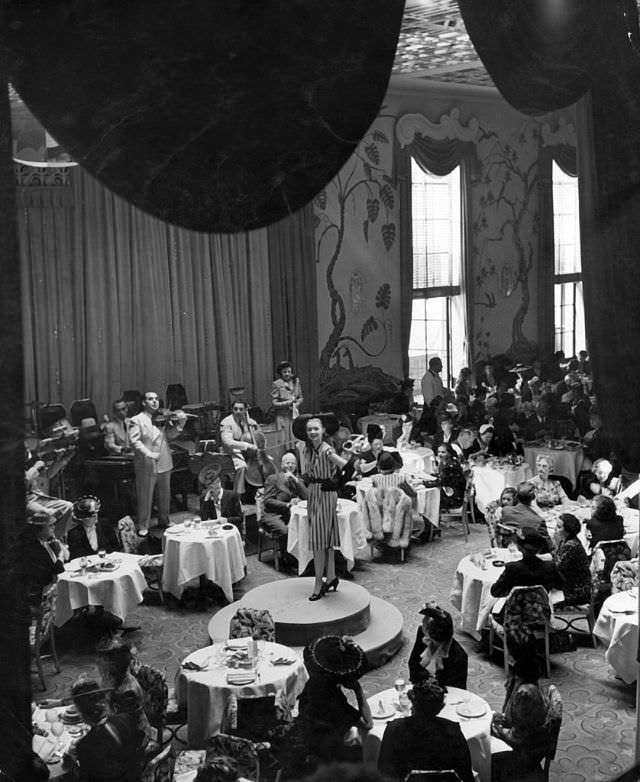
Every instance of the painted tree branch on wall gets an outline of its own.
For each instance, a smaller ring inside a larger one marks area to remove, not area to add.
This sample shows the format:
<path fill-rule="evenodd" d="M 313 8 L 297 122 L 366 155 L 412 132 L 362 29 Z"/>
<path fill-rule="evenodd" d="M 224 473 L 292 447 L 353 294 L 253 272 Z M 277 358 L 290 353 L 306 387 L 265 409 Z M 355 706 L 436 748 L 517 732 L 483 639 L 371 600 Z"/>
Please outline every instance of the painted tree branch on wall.
<path fill-rule="evenodd" d="M 332 364 L 354 367 L 352 346 L 371 358 L 380 355 L 386 348 L 391 335 L 391 319 L 386 316 L 391 301 L 391 286 L 387 283 L 381 285 L 376 296 L 376 313 L 368 316 L 357 337 L 343 334 L 346 323 L 346 311 L 344 299 L 334 282 L 334 273 L 343 249 L 345 232 L 349 222 L 348 205 L 353 216 L 357 214 L 362 198 L 367 198 L 364 207 L 366 217 L 362 225 L 363 235 L 368 244 L 372 230 L 378 230 L 387 251 L 391 250 L 396 238 L 397 228 L 392 216 L 396 198 L 395 185 L 381 165 L 381 145 L 390 145 L 389 137 L 379 129 L 374 129 L 359 145 L 348 170 L 337 175 L 330 184 L 336 191 L 337 214 L 329 215 L 327 211 L 327 193 L 323 190 L 315 199 L 316 215 L 316 263 L 321 263 L 325 252 L 329 254 L 326 272 L 326 284 L 330 299 L 331 332 L 320 354 L 320 372 L 330 369 Z M 364 344 L 374 335 L 380 335 L 378 347 L 374 349 Z"/>
<path fill-rule="evenodd" d="M 521 356 L 535 352 L 536 345 L 525 336 L 524 328 L 531 301 L 529 277 L 534 264 L 535 238 L 540 228 L 535 198 L 538 182 L 538 163 L 537 156 L 527 165 L 520 165 L 515 146 L 500 138 L 496 132 L 481 129 L 478 149 L 483 173 L 478 184 L 483 190 L 479 200 L 479 213 L 473 224 L 473 233 L 476 254 L 480 261 L 475 280 L 475 289 L 480 290 L 498 275 L 497 262 L 493 255 L 499 246 L 502 257 L 506 257 L 500 277 L 507 297 L 519 291 L 520 300 L 511 325 L 511 344 L 507 352 L 514 356 Z M 540 128 L 535 120 L 527 119 L 516 133 L 520 147 L 531 141 L 536 149 Z M 489 343 L 489 333 L 480 329 L 476 337 L 476 348 L 481 353 L 485 352 Z M 475 305 L 490 308 L 496 307 L 495 294 L 484 292 L 484 301 L 476 301 Z M 488 225 L 498 226 L 491 234 L 487 235 Z"/>

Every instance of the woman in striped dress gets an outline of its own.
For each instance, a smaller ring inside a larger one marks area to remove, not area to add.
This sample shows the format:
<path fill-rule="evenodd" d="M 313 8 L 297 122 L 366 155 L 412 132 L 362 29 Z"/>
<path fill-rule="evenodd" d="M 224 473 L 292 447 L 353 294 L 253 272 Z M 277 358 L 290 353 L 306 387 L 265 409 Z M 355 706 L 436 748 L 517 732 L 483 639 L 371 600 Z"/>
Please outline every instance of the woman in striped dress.
<path fill-rule="evenodd" d="M 326 442 L 326 424 L 330 422 L 332 429 L 334 421 L 336 431 L 339 424 L 335 416 L 324 415 L 318 416 L 302 416 L 294 422 L 296 436 L 301 437 L 303 424 L 305 441 L 299 444 L 299 452 L 303 479 L 308 486 L 308 498 L 307 502 L 310 542 L 313 552 L 315 575 L 314 591 L 309 600 L 316 601 L 325 595 L 330 589 L 337 590 L 338 582 L 335 572 L 334 548 L 339 546 L 339 532 L 337 516 L 337 490 L 336 479 L 340 468 L 344 467 L 348 460 L 338 455 L 333 447 Z"/>

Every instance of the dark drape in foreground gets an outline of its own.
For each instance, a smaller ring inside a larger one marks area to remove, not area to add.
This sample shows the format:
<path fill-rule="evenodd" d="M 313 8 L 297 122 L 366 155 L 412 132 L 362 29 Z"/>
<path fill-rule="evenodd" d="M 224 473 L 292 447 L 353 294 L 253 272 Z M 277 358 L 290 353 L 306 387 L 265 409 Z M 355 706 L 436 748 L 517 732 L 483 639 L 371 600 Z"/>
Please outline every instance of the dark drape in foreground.
<path fill-rule="evenodd" d="M 591 356 L 595 387 L 605 425 L 620 444 L 623 463 L 629 470 L 640 470 L 640 366 L 636 356 L 640 343 L 640 265 L 637 259 L 640 248 L 640 62 L 637 11 L 634 2 L 596 3 L 585 0 L 559 0 L 555 2 L 496 0 L 489 4 L 471 0 L 459 0 L 464 22 L 478 52 L 503 96 L 514 106 L 525 113 L 542 113 L 580 100 L 578 114 L 578 172 L 580 179 L 582 258 L 587 337 Z"/>

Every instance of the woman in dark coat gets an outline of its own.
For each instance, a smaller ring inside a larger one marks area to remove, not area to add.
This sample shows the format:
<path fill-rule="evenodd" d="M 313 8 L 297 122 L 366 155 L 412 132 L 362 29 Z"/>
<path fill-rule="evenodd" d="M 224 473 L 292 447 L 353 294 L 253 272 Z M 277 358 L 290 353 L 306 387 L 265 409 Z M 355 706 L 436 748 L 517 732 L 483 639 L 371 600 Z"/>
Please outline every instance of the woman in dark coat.
<path fill-rule="evenodd" d="M 556 547 L 555 558 L 557 567 L 565 581 L 564 589 L 565 603 L 569 605 L 581 605 L 589 602 L 591 594 L 591 580 L 588 557 L 584 548 L 578 537 L 580 529 L 580 523 L 573 514 L 563 513 L 558 520 L 555 533 L 556 541 Z"/>
<path fill-rule="evenodd" d="M 622 517 L 617 514 L 615 503 L 610 497 L 603 495 L 598 495 L 594 500 L 594 509 L 591 518 L 587 523 L 587 528 L 590 534 L 590 545 L 592 550 L 598 542 L 602 541 L 617 540 L 624 537 L 624 526 Z"/>
<path fill-rule="evenodd" d="M 453 637 L 453 622 L 450 614 L 434 604 L 427 604 L 419 613 L 423 615 L 423 621 L 417 632 L 416 639 L 409 660 L 409 679 L 413 683 L 434 677 L 441 686 L 451 686 L 467 689 L 468 656 L 462 647 Z"/>

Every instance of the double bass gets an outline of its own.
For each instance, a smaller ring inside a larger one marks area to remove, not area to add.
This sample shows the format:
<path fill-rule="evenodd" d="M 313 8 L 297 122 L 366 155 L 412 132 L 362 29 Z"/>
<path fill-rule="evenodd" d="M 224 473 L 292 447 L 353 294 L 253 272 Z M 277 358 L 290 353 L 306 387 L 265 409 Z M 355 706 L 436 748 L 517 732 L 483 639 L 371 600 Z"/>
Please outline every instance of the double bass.
<path fill-rule="evenodd" d="M 245 474 L 246 481 L 251 485 L 257 487 L 262 487 L 267 477 L 276 473 L 277 470 L 273 460 L 267 453 L 266 448 L 266 440 L 263 432 L 258 428 L 251 427 L 247 421 L 247 427 L 251 437 L 251 441 L 256 450 L 251 455 L 245 454 L 246 467 Z"/>

